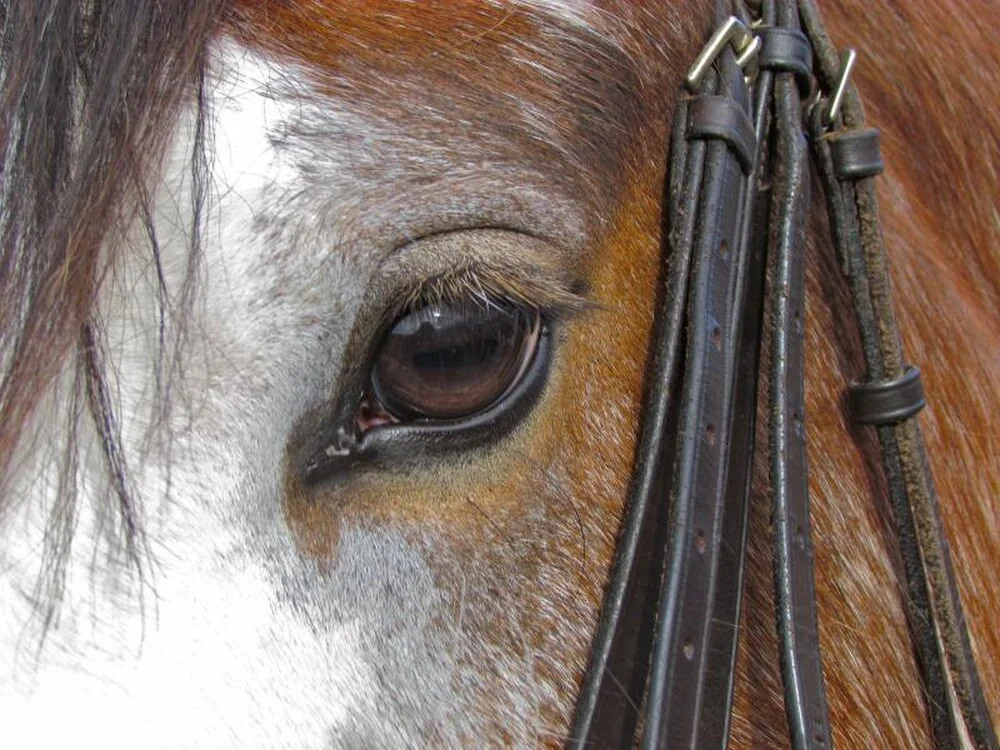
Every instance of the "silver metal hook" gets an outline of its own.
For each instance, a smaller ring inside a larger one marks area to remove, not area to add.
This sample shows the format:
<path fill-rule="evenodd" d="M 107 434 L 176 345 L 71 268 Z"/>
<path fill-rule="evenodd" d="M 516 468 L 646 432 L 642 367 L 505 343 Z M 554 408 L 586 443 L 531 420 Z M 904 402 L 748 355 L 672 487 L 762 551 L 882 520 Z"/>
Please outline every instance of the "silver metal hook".
<path fill-rule="evenodd" d="M 738 65 L 743 69 L 755 58 L 761 44 L 760 39 L 752 34 L 745 24 L 734 16 L 730 16 L 713 34 L 696 58 L 685 79 L 688 90 L 696 91 L 708 69 L 726 46 L 731 45 L 736 53 Z"/>
<path fill-rule="evenodd" d="M 762 44 L 761 38 L 757 36 L 751 36 L 751 41 L 746 45 L 742 51 L 738 51 L 736 62 L 741 69 L 745 69 L 753 60 L 761 48 Z"/>
<path fill-rule="evenodd" d="M 843 53 L 838 73 L 837 82 L 829 103 L 823 116 L 823 122 L 828 127 L 833 125 L 840 111 L 851 73 L 857 59 L 857 53 L 852 47 Z"/>

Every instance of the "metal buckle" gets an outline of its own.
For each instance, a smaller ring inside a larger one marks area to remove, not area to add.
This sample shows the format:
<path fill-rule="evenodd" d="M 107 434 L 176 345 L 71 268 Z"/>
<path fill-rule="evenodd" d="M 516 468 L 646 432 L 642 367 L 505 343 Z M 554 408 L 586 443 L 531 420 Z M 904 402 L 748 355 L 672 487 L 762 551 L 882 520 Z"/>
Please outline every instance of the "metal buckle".
<path fill-rule="evenodd" d="M 693 91 L 697 89 L 709 68 L 727 45 L 731 45 L 737 56 L 737 63 L 742 70 L 755 58 L 761 46 L 761 42 L 744 23 L 734 16 L 730 16 L 714 33 L 693 63 L 685 79 L 685 84 L 689 90 Z"/>
<path fill-rule="evenodd" d="M 857 53 L 852 47 L 843 53 L 837 77 L 837 81 L 828 105 L 823 112 L 822 121 L 825 126 L 832 127 L 840 111 L 851 73 L 857 59 Z"/>

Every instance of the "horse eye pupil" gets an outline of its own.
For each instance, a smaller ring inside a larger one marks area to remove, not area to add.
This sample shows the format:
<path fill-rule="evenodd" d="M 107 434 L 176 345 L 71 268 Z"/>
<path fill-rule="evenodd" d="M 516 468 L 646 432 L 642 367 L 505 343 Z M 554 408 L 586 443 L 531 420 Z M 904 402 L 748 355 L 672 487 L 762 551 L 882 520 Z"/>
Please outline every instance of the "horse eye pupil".
<path fill-rule="evenodd" d="M 375 397 L 387 411 L 400 420 L 440 420 L 459 419 L 481 412 L 502 398 L 517 380 L 534 353 L 540 327 L 540 314 L 510 304 L 493 302 L 488 306 L 438 304 L 425 306 L 402 317 L 394 324 L 380 350 L 372 374 L 372 388 Z"/>
<path fill-rule="evenodd" d="M 500 349 L 501 344 L 496 338 L 490 339 L 484 338 L 465 347 L 455 346 L 439 349 L 416 351 L 413 356 L 413 366 L 420 370 L 443 370 L 480 365 L 484 365 L 489 358 Z"/>

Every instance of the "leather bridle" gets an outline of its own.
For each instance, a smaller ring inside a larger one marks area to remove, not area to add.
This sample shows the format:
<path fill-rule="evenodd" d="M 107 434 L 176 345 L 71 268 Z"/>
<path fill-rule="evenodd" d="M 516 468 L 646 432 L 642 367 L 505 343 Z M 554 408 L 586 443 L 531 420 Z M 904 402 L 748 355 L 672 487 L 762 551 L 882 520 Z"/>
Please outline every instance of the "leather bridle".
<path fill-rule="evenodd" d="M 811 0 L 765 0 L 716 10 L 719 25 L 687 77 L 675 118 L 668 171 L 666 267 L 630 503 L 570 736 L 572 747 L 720 748 L 728 742 L 746 542 L 759 377 L 766 377 L 775 595 L 787 721 L 794 749 L 832 746 L 817 630 L 804 427 L 804 248 L 809 196 L 809 146 L 824 187 L 835 245 L 851 291 L 866 367 L 865 380 L 848 388 L 852 418 L 876 428 L 904 574 L 909 621 L 936 747 L 999 748 L 973 658 L 916 414 L 925 405 L 918 369 L 905 364 L 892 306 L 874 182 L 882 168 L 877 131 L 864 125 L 862 105 L 848 75 L 855 56 L 837 54 Z M 764 321 L 768 321 L 769 356 L 760 358 Z"/>

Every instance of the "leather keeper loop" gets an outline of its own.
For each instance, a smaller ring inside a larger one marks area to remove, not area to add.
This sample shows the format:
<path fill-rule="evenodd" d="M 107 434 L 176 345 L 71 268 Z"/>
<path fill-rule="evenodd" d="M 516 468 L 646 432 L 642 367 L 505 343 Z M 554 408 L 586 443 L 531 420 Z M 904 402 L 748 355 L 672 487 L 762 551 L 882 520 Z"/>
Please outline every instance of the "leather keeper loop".
<path fill-rule="evenodd" d="M 687 135 L 688 139 L 720 139 L 726 142 L 735 153 L 745 174 L 751 170 L 756 146 L 756 137 L 753 125 L 745 112 L 730 97 L 702 95 L 693 98 L 689 103 L 689 114 Z"/>
<path fill-rule="evenodd" d="M 808 98 L 812 88 L 812 49 L 807 38 L 799 31 L 790 28 L 772 27 L 765 27 L 756 31 L 762 43 L 757 62 L 761 68 L 794 73 L 803 99 Z"/>
<path fill-rule="evenodd" d="M 926 404 L 919 368 L 909 365 L 902 375 L 896 379 L 872 383 L 855 383 L 848 388 L 849 410 L 854 421 L 861 424 L 886 425 L 901 422 L 917 414 Z"/>
<path fill-rule="evenodd" d="M 873 128 L 860 128 L 831 133 L 826 139 L 830 148 L 834 171 L 838 178 L 845 180 L 854 180 L 881 174 L 884 168 L 880 152 L 878 130 Z"/>

